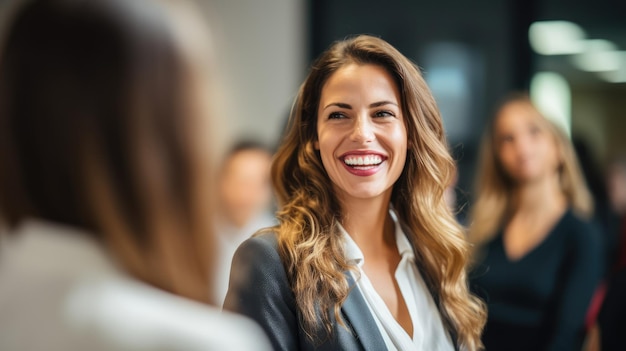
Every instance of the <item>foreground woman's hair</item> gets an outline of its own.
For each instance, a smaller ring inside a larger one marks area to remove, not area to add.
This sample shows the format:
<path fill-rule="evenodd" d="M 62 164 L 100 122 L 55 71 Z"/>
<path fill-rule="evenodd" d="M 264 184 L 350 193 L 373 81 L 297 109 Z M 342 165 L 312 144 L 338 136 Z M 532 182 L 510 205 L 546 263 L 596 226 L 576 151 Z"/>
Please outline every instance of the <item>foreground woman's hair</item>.
<path fill-rule="evenodd" d="M 394 48 L 382 40 L 367 35 L 336 43 L 315 62 L 308 77 L 301 87 L 292 111 L 286 136 L 277 153 L 272 169 L 272 178 L 281 207 L 278 213 L 279 225 L 271 230 L 277 231 L 280 253 L 286 267 L 305 330 L 310 336 L 318 326 L 331 331 L 331 309 L 339 320 L 339 310 L 350 290 L 344 272 L 350 268 L 344 258 L 342 238 L 336 225 L 342 218 L 339 202 L 333 192 L 332 183 L 324 169 L 318 152 L 314 147 L 317 136 L 317 113 L 322 87 L 331 75 L 340 68 L 351 63 L 380 65 L 392 75 L 401 93 L 402 111 L 406 121 L 409 148 L 405 167 L 393 190 L 391 202 L 401 222 L 408 227 L 417 257 L 417 264 L 434 296 L 447 327 L 455 332 L 460 346 L 472 350 L 480 348 L 480 335 L 485 319 L 483 303 L 468 292 L 465 269 L 468 255 L 468 247 L 462 230 L 447 207 L 443 195 L 454 174 L 455 165 L 447 149 L 441 118 L 435 102 L 417 67 Z"/>
<path fill-rule="evenodd" d="M 207 130 L 199 125 L 207 116 L 201 108 L 198 63 L 182 37 L 182 29 L 160 7 L 124 0 L 90 1 L 50 0 L 29 3 L 11 26 L 11 32 L 5 39 L 0 65 L 0 213 L 5 226 L 14 227 L 27 218 L 33 217 L 84 229 L 97 236 L 127 271 L 137 278 L 164 290 L 201 301 L 208 301 L 208 231 L 206 200 L 207 171 L 201 144 Z M 182 15 L 184 9 L 168 7 L 169 15 Z"/>

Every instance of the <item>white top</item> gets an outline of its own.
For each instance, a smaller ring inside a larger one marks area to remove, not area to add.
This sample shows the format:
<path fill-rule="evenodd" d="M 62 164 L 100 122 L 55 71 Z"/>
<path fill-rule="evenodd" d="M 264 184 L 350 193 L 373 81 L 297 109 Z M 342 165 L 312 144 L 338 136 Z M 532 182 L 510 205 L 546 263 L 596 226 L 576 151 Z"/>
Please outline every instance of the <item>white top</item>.
<path fill-rule="evenodd" d="M 179 351 L 204 350 L 270 350 L 267 339 L 260 328 L 246 318 L 222 312 L 214 308 L 173 295 L 133 279 L 118 269 L 100 245 L 89 236 L 75 229 L 42 221 L 28 220 L 0 242 L 0 350 L 19 351 L 41 350 L 60 351 L 87 350 L 94 351 L 115 350 L 124 351 L 135 350 L 150 351 L 175 350 Z"/>
<path fill-rule="evenodd" d="M 413 326 L 413 338 L 411 338 L 393 316 L 381 297 L 376 291 L 362 268 L 364 263 L 364 255 L 354 241 L 341 225 L 339 226 L 345 240 L 345 255 L 349 262 L 355 264 L 358 268 L 358 274 L 353 274 L 359 290 L 363 296 L 375 321 L 388 349 L 395 350 L 452 351 L 454 347 L 449 334 L 444 327 L 437 307 L 431 295 L 416 266 L 414 252 L 399 223 L 396 214 L 390 210 L 390 214 L 395 224 L 395 231 L 398 250 L 402 258 L 395 272 L 395 278 L 399 286 L 403 298 L 409 311 Z"/>

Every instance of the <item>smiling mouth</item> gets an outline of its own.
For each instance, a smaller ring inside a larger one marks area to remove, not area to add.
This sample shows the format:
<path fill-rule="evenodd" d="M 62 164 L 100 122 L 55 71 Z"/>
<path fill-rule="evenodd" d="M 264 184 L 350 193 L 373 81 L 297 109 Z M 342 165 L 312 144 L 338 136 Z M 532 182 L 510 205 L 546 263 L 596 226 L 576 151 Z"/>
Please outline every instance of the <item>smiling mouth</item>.
<path fill-rule="evenodd" d="M 379 166 L 384 160 L 382 156 L 374 154 L 370 154 L 368 155 L 346 155 L 343 159 L 344 164 L 351 168 L 364 170 L 373 168 Z"/>

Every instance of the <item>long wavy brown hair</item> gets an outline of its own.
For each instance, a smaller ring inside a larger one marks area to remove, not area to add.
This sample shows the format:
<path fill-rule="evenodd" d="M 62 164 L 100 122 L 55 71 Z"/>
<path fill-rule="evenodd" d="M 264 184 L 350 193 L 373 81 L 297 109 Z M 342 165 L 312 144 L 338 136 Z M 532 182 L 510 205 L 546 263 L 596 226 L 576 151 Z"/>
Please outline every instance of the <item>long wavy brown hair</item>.
<path fill-rule="evenodd" d="M 348 64 L 372 64 L 381 66 L 393 76 L 401 94 L 401 105 L 408 133 L 409 148 L 404 170 L 392 190 L 391 203 L 411 238 L 421 272 L 436 300 L 445 324 L 457 337 L 457 342 L 463 349 L 474 350 L 481 348 L 480 336 L 486 317 L 483 303 L 469 293 L 466 278 L 468 246 L 464 238 L 464 233 L 446 204 L 443 196 L 454 175 L 455 164 L 448 150 L 439 110 L 418 68 L 391 45 L 379 38 L 363 35 L 334 44 L 316 60 L 300 89 L 292 109 L 286 134 L 276 155 L 272 168 L 272 178 L 280 206 L 278 213 L 279 225 L 271 229 L 277 233 L 280 254 L 285 265 L 297 303 L 304 331 L 310 336 L 320 328 L 331 334 L 333 317 L 341 322 L 339 311 L 350 290 L 345 273 L 350 268 L 344 256 L 342 239 L 337 227 L 342 215 L 338 200 L 314 144 L 317 139 L 317 111 L 322 89 L 325 83 L 334 72 Z"/>
<path fill-rule="evenodd" d="M 500 112 L 507 106 L 511 104 L 522 104 L 528 107 L 537 117 L 538 123 L 554 138 L 561 162 L 558 168 L 561 190 L 575 213 L 584 218 L 591 215 L 593 208 L 593 201 L 587 187 L 572 144 L 568 137 L 563 130 L 548 119 L 536 108 L 526 93 L 513 93 L 503 101 L 485 132 L 482 142 L 476 179 L 475 190 L 477 198 L 470 214 L 471 222 L 469 233 L 469 240 L 476 245 L 478 255 L 481 246 L 492 238 L 503 225 L 511 214 L 512 199 L 515 183 L 503 168 L 498 158 L 496 142 L 495 127 Z"/>
<path fill-rule="evenodd" d="M 7 227 L 15 227 L 28 218 L 36 218 L 83 229 L 99 241 L 127 272 L 145 282 L 167 291 L 204 302 L 210 302 L 209 289 L 211 248 L 209 193 L 210 166 L 203 142 L 208 138 L 205 123 L 208 114 L 202 99 L 207 90 L 204 70 L 200 68 L 200 51 L 187 40 L 189 25 L 180 22 L 190 9 L 170 2 L 113 0 L 33 0 L 16 9 L 3 42 L 0 59 L 0 216 Z"/>

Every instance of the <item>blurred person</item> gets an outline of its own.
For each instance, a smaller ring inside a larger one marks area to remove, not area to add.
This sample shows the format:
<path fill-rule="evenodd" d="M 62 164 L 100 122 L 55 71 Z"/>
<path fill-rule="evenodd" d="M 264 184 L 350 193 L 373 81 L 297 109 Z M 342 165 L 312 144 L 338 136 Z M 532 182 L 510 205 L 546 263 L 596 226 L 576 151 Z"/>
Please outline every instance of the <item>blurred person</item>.
<path fill-rule="evenodd" d="M 618 244 L 618 238 L 617 231 L 613 227 L 615 221 L 614 216 L 610 208 L 609 199 L 605 182 L 597 164 L 594 159 L 589 146 L 581 136 L 572 135 L 572 141 L 573 147 L 586 184 L 592 198 L 593 204 L 593 214 L 590 221 L 597 229 L 602 238 L 603 246 L 604 270 L 602 280 L 594 293 L 585 318 L 585 329 L 591 329 L 596 320 L 606 292 L 606 279 L 610 273 L 612 267 L 616 257 L 616 251 Z"/>
<path fill-rule="evenodd" d="M 468 245 L 444 198 L 444 192 L 454 176 L 454 162 L 448 151 L 439 110 L 418 68 L 388 43 L 378 38 L 363 35 L 335 43 L 314 63 L 296 98 L 286 135 L 272 165 L 272 181 L 279 201 L 278 226 L 264 230 L 242 244 L 235 254 L 225 308 L 251 317 L 263 326 L 276 350 L 476 350 L 480 348 L 480 335 L 485 317 L 484 305 L 468 291 L 465 271 Z"/>
<path fill-rule="evenodd" d="M 209 280 L 213 245 L 207 213 L 213 210 L 205 204 L 211 193 L 207 180 L 210 170 L 206 100 L 198 46 L 190 46 L 188 32 L 193 16 L 183 2 L 108 0 L 31 0 L 20 4 L 7 29 L 0 55 L 0 216 L 4 222 L 0 252 L 0 350 L 269 350 L 263 331 L 246 318 L 222 313 L 210 303 Z"/>
<path fill-rule="evenodd" d="M 620 228 L 618 232 L 620 239 L 617 249 L 618 255 L 607 284 L 607 291 L 598 316 L 597 322 L 590 334 L 588 347 L 587 351 L 595 351 L 599 350 L 606 351 L 623 350 L 626 344 L 626 302 L 626 175 L 626 157 L 617 157 L 609 163 L 607 176 L 607 185 L 609 198 L 612 210 L 620 219 Z"/>
<path fill-rule="evenodd" d="M 261 143 L 253 141 L 241 141 L 234 145 L 225 157 L 218 178 L 218 202 L 215 221 L 216 229 L 216 261 L 215 280 L 213 288 L 216 299 L 221 306 L 225 297 L 228 285 L 231 261 L 237 247 L 259 229 L 274 225 L 275 221 L 271 215 L 272 199 L 272 193 L 270 181 L 270 169 L 272 157 L 271 151 Z"/>
<path fill-rule="evenodd" d="M 572 141 L 576 155 L 586 183 L 592 197 L 594 206 L 593 215 L 591 221 L 598 229 L 604 243 L 605 269 L 605 277 L 609 274 L 615 262 L 617 255 L 617 248 L 619 244 L 618 230 L 615 228 L 617 220 L 614 212 L 611 208 L 610 197 L 607 187 L 607 182 L 596 161 L 593 157 L 591 150 L 587 142 L 580 137 L 573 136 Z"/>
<path fill-rule="evenodd" d="M 489 311 L 483 341 L 487 350 L 579 350 L 584 336 L 584 318 L 589 302 L 602 274 L 602 244 L 599 236 L 587 219 L 591 216 L 592 200 L 586 187 L 572 146 L 567 136 L 536 109 L 526 95 L 514 95 L 501 106 L 485 135 L 477 179 L 477 200 L 472 210 L 469 238 L 476 246 L 476 267 L 470 276 L 473 289 L 487 301 Z"/>
<path fill-rule="evenodd" d="M 618 234 L 618 240 L 617 256 L 613 264 L 613 270 L 618 270 L 626 267 L 626 155 L 619 157 L 615 157 L 609 164 L 607 175 L 607 191 L 612 212 L 616 215 L 618 224 L 616 225 Z"/>

